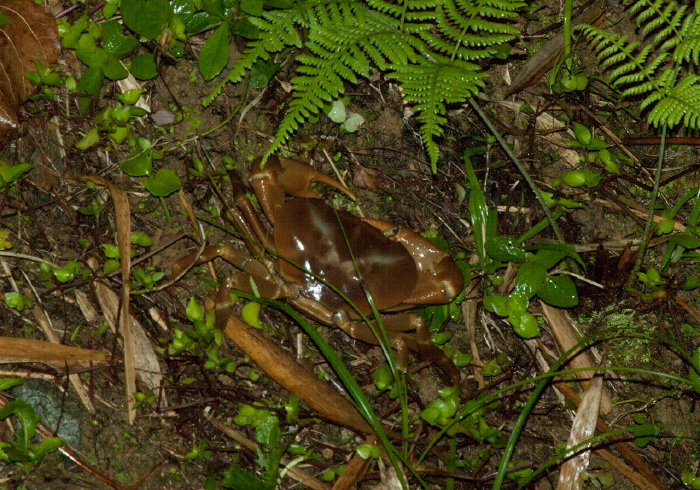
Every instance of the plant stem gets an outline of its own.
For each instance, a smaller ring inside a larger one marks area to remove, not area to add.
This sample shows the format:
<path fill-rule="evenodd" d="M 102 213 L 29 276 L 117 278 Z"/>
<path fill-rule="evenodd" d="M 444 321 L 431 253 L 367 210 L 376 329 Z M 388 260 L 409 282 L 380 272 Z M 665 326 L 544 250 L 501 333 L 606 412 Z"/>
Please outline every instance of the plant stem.
<path fill-rule="evenodd" d="M 548 207 L 533 178 L 515 155 L 507 143 L 486 115 L 473 96 L 469 101 L 471 105 L 481 118 L 498 141 L 501 146 L 528 184 L 535 196 L 550 224 L 559 242 L 565 244 L 566 242 L 560 229 L 549 207 Z"/>
<path fill-rule="evenodd" d="M 642 237 L 633 269 L 627 280 L 626 289 L 631 289 L 633 284 L 636 279 L 636 273 L 640 271 L 646 248 L 648 244 L 652 226 L 656 203 L 658 197 L 663 163 L 664 159 L 667 130 L 667 126 L 665 123 L 662 128 L 661 140 L 659 148 L 659 154 L 657 162 L 657 166 L 655 172 L 654 185 L 651 198 L 649 205 L 649 213 L 644 232 Z"/>

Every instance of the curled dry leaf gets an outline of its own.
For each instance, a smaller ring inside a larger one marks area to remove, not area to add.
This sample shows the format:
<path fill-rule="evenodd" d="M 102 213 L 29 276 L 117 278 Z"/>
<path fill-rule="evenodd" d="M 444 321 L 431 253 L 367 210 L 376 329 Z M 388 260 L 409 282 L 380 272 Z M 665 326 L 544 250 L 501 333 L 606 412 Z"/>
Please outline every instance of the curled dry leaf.
<path fill-rule="evenodd" d="M 23 76 L 25 72 L 36 70 L 33 60 L 39 60 L 48 68 L 57 61 L 60 47 L 56 21 L 44 8 L 36 4 L 31 0 L 1 0 L 0 5 L 0 141 L 7 140 L 18 126 L 18 108 L 34 89 L 33 85 Z"/>

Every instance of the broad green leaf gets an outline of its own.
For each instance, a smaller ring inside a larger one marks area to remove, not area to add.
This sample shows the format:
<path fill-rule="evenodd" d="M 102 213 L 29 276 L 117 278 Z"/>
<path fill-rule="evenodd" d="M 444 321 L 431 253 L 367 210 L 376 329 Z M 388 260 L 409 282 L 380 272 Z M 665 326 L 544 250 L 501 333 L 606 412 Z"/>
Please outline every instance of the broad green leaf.
<path fill-rule="evenodd" d="M 583 171 L 579 170 L 574 170 L 566 173 L 561 176 L 561 180 L 569 186 L 574 188 L 582 186 L 586 183 L 586 177 Z"/>
<path fill-rule="evenodd" d="M 228 62 L 230 53 L 229 44 L 229 29 L 227 23 L 222 23 L 206 41 L 199 55 L 199 64 L 200 72 L 205 80 L 211 80 L 220 73 L 226 66 Z"/>
<path fill-rule="evenodd" d="M 525 312 L 516 319 L 515 323 L 510 319 L 514 317 L 508 317 L 516 333 L 523 338 L 529 339 L 540 335 L 539 325 L 536 318 L 530 312 Z"/>
<path fill-rule="evenodd" d="M 220 22 L 221 19 L 206 12 L 198 12 L 186 21 L 187 34 L 194 35 L 203 32 Z"/>
<path fill-rule="evenodd" d="M 243 37 L 247 39 L 259 39 L 261 31 L 255 26 L 250 22 L 251 17 L 244 17 L 238 19 L 232 20 L 229 24 L 231 33 Z"/>
<path fill-rule="evenodd" d="M 102 46 L 105 50 L 116 58 L 120 59 L 126 56 L 139 46 L 140 42 L 136 39 L 132 37 L 124 35 L 123 29 L 117 20 L 113 20 L 101 24 L 103 38 L 102 39 Z"/>
<path fill-rule="evenodd" d="M 700 238 L 689 234 L 684 233 L 672 235 L 668 237 L 668 242 L 679 245 L 687 249 L 692 249 L 700 247 Z"/>
<path fill-rule="evenodd" d="M 121 62 L 115 57 L 109 54 L 105 60 L 103 69 L 105 77 L 111 80 L 122 80 L 128 76 L 128 72 Z"/>
<path fill-rule="evenodd" d="M 526 254 L 525 252 L 512 237 L 504 236 L 496 236 L 487 239 L 485 245 L 485 251 L 491 258 L 497 261 L 504 262 L 514 261 L 517 262 L 525 262 Z"/>
<path fill-rule="evenodd" d="M 156 197 L 164 197 L 180 189 L 181 183 L 174 171 L 169 169 L 162 169 L 154 176 L 148 177 L 144 183 L 147 190 Z"/>
<path fill-rule="evenodd" d="M 591 131 L 585 126 L 575 122 L 573 122 L 573 131 L 577 141 L 584 145 L 588 145 L 591 141 L 592 137 Z"/>
<path fill-rule="evenodd" d="M 506 311 L 509 316 L 516 315 L 514 316 L 519 316 L 526 312 L 529 304 L 529 299 L 522 294 L 518 292 L 512 292 L 508 297 L 506 301 Z"/>
<path fill-rule="evenodd" d="M 519 267 L 515 277 L 515 291 L 520 293 L 528 298 L 532 298 L 540 288 L 547 275 L 546 269 L 540 264 L 533 262 L 526 262 Z"/>
<path fill-rule="evenodd" d="M 130 29 L 140 35 L 148 39 L 155 39 L 161 32 L 164 26 L 168 23 L 171 11 L 169 1 L 167 0 L 121 0 L 120 10 L 124 24 Z"/>
<path fill-rule="evenodd" d="M 88 22 L 87 16 L 83 16 L 77 20 L 72 25 L 67 23 L 63 24 L 63 31 L 59 26 L 59 31 L 62 37 L 62 46 L 69 49 L 78 49 L 79 45 L 79 41 L 83 31 L 86 27 Z"/>
<path fill-rule="evenodd" d="M 541 265 L 548 270 L 558 264 L 563 259 L 567 257 L 574 259 L 581 267 L 585 267 L 583 261 L 576 251 L 574 246 L 569 244 L 547 243 L 541 243 L 526 247 L 528 251 L 537 251 L 534 256 L 533 261 Z"/>
<path fill-rule="evenodd" d="M 148 150 L 134 149 L 130 154 L 127 160 L 120 167 L 122 171 L 131 176 L 141 176 L 150 175 L 152 168 L 152 150 Z"/>
<path fill-rule="evenodd" d="M 88 95 L 91 97 L 77 97 L 80 108 L 83 115 L 86 115 L 89 107 L 92 101 L 99 99 L 101 90 L 104 83 L 104 74 L 102 68 L 97 68 L 89 67 L 83 74 L 77 85 L 76 92 Z"/>
<path fill-rule="evenodd" d="M 21 385 L 23 384 L 23 380 L 18 378 L 0 378 L 0 391 L 5 391 L 15 386 Z"/>
<path fill-rule="evenodd" d="M 180 15 L 183 19 L 187 19 L 191 17 L 197 10 L 193 4 L 192 0 L 171 0 L 171 10 L 172 14 Z"/>
<path fill-rule="evenodd" d="M 498 315 L 503 317 L 508 315 L 508 310 L 506 304 L 508 298 L 502 295 L 498 294 L 492 294 L 484 297 L 483 302 L 485 309 Z"/>
<path fill-rule="evenodd" d="M 550 276 L 546 278 L 536 295 L 546 303 L 559 308 L 569 308 L 578 305 L 578 298 L 575 285 L 571 279 L 565 273 L 554 277 Z"/>
<path fill-rule="evenodd" d="M 252 66 L 250 73 L 250 83 L 251 87 L 261 89 L 266 87 L 271 79 L 279 70 L 281 64 L 271 61 L 259 61 Z"/>
<path fill-rule="evenodd" d="M 140 80 L 150 80 L 158 75 L 156 64 L 152 54 L 143 54 L 135 57 L 131 62 L 129 68 L 134 77 Z"/>
<path fill-rule="evenodd" d="M 27 163 L 22 163 L 14 165 L 10 165 L 4 160 L 0 159 L 0 176 L 3 180 L 3 184 L 0 189 L 3 189 L 6 185 L 15 181 L 22 175 L 32 169 L 32 165 Z"/>
<path fill-rule="evenodd" d="M 257 16 L 262 15 L 263 9 L 263 0 L 240 0 L 240 10 L 250 15 Z"/>

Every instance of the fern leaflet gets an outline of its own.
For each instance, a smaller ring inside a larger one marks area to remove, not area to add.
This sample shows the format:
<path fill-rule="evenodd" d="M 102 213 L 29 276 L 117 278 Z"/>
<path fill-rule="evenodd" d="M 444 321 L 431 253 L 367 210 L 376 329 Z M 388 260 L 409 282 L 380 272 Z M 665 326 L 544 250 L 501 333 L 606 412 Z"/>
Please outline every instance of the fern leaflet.
<path fill-rule="evenodd" d="M 406 102 L 413 104 L 421 126 L 421 134 L 435 171 L 439 152 L 435 139 L 441 135 L 445 120 L 446 104 L 463 102 L 484 85 L 482 68 L 468 61 L 492 57 L 500 48 L 518 35 L 517 29 L 503 20 L 514 16 L 526 4 L 517 0 L 300 0 L 293 9 L 266 12 L 251 21 L 262 33 L 260 39 L 251 42 L 240 59 L 236 61 L 227 76 L 204 101 L 208 104 L 218 95 L 226 83 L 240 81 L 256 62 L 268 59 L 271 55 L 289 47 L 304 48 L 304 52 L 296 57 L 297 76 L 292 79 L 293 98 L 265 157 L 275 152 L 302 123 L 344 92 L 346 83 L 356 83 L 359 77 L 367 77 L 376 71 L 385 72 L 402 86 Z M 302 40 L 300 32 L 307 36 Z"/>
<path fill-rule="evenodd" d="M 640 106 L 642 110 L 649 109 L 647 121 L 656 127 L 666 125 L 673 127 L 680 124 L 696 130 L 700 125 L 700 76 L 687 72 L 696 70 L 700 56 L 700 16 L 685 5 L 678 5 L 675 1 L 655 0 L 636 0 L 629 6 L 629 10 L 645 37 L 643 42 L 629 42 L 627 37 L 591 26 L 581 26 L 581 30 L 589 37 L 603 67 L 608 69 L 612 85 L 623 88 L 622 97 L 645 96 Z"/>

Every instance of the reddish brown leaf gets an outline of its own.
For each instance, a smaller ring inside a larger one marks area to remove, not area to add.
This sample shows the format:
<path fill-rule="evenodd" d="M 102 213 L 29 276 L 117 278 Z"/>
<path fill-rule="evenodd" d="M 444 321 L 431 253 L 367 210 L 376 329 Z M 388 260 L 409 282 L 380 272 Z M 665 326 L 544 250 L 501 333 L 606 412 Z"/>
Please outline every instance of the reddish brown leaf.
<path fill-rule="evenodd" d="M 379 173 L 375 170 L 356 164 L 353 170 L 353 182 L 357 187 L 367 189 L 374 191 L 378 189 L 379 185 L 378 181 Z"/>
<path fill-rule="evenodd" d="M 22 75 L 26 72 L 36 70 L 32 60 L 39 60 L 48 68 L 57 61 L 60 48 L 56 21 L 44 8 L 36 4 L 31 0 L 1 0 L 0 5 L 0 59 L 0 141 L 8 139 L 18 125 L 18 108 L 32 92 L 35 87 Z"/>

